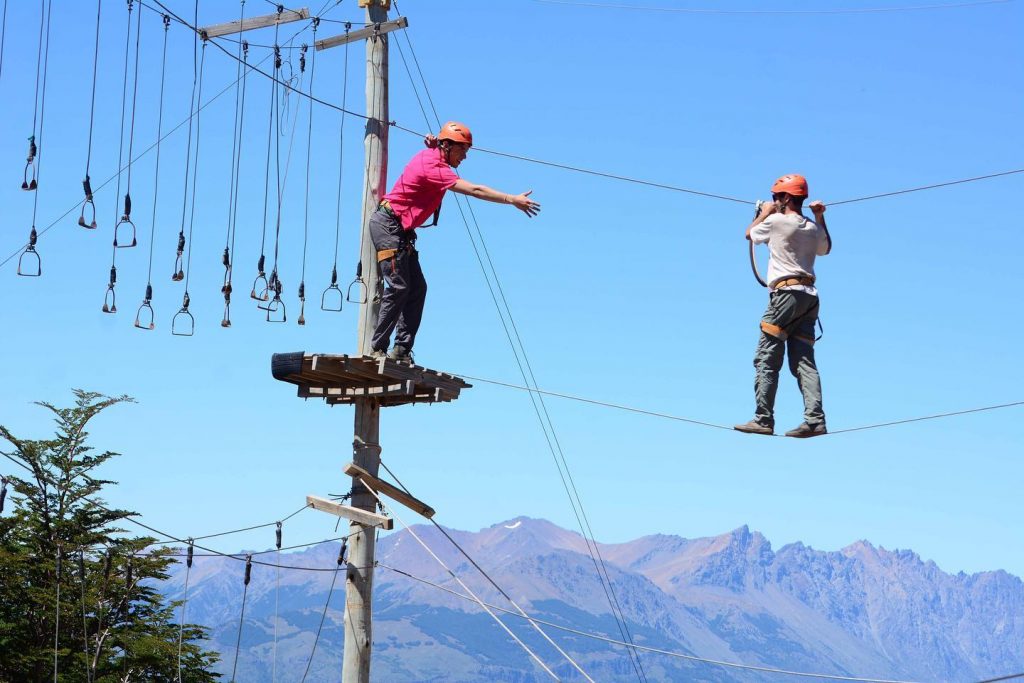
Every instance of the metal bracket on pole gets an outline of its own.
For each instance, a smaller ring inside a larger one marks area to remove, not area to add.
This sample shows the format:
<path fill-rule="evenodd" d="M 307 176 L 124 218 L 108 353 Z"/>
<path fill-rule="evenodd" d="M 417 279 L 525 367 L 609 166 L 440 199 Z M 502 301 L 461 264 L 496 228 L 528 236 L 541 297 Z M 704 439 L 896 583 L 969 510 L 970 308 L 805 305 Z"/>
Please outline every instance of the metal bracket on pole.
<path fill-rule="evenodd" d="M 247 18 L 241 21 L 237 20 L 214 25 L 204 28 L 200 28 L 198 32 L 207 38 L 213 38 L 271 26 L 277 23 L 281 24 L 308 19 L 310 18 L 309 8 L 302 8 L 297 10 L 284 10 L 278 15 L 277 13 Z"/>
<path fill-rule="evenodd" d="M 359 524 L 370 527 L 379 527 L 385 530 L 392 530 L 395 522 L 391 518 L 341 504 L 309 494 L 306 498 L 307 504 L 315 509 L 348 519 Z"/>
<path fill-rule="evenodd" d="M 317 51 L 328 49 L 358 40 L 363 40 L 373 36 L 390 32 L 395 30 L 408 28 L 408 21 L 406 17 L 399 17 L 398 19 L 379 23 L 372 26 L 343 34 L 315 41 L 314 46 Z"/>

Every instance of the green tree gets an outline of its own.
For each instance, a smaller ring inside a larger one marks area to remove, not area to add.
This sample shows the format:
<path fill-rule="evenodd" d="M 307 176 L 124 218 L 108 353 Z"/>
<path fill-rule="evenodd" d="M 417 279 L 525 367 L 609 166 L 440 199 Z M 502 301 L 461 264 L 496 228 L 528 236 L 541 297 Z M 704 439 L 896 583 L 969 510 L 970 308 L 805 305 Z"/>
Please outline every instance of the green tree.
<path fill-rule="evenodd" d="M 117 525 L 134 513 L 110 508 L 99 496 L 104 487 L 116 483 L 93 476 L 98 467 L 117 454 L 108 450 L 97 454 L 88 444 L 87 424 L 107 408 L 132 399 L 75 390 L 75 406 L 62 409 L 45 402 L 37 404 L 53 413 L 57 427 L 53 439 L 21 440 L 0 424 L 0 438 L 13 446 L 13 452 L 0 452 L 23 469 L 4 478 L 13 491 L 6 502 L 10 513 L 0 516 L 0 682 L 11 683 L 52 681 L 56 667 L 58 681 L 104 683 L 117 681 L 196 682 L 214 681 L 220 676 L 210 671 L 218 656 L 200 647 L 206 631 L 197 625 L 179 626 L 174 620 L 177 603 L 167 603 L 157 589 L 159 582 L 167 578 L 167 569 L 174 561 L 165 549 L 154 549 L 152 537 L 133 537 Z"/>

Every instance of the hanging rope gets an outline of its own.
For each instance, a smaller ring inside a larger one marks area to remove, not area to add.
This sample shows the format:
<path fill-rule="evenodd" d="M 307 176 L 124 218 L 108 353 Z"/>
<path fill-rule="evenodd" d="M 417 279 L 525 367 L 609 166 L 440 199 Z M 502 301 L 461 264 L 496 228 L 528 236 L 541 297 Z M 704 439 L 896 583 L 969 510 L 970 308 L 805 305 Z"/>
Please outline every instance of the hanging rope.
<path fill-rule="evenodd" d="M 182 306 L 172 320 L 172 334 L 179 336 L 190 336 L 194 334 L 195 323 L 194 318 L 189 309 L 190 303 L 189 286 L 191 271 L 190 264 L 193 251 L 193 238 L 198 173 L 200 157 L 200 115 L 198 107 L 195 114 L 195 156 L 192 172 L 191 206 L 189 216 L 189 233 L 187 243 L 187 252 L 185 264 L 185 285 Z M 197 108 L 202 99 L 203 79 L 204 74 L 206 49 L 208 41 L 207 37 L 203 33 L 198 76 L 198 87 L 196 101 Z"/>
<path fill-rule="evenodd" d="M 9 480 L 5 477 L 0 476 L 0 514 L 2 514 L 7 494 L 7 488 Z"/>
<path fill-rule="evenodd" d="M 298 291 L 298 295 L 300 302 L 300 313 L 297 321 L 300 326 L 305 325 L 304 311 L 305 301 L 305 276 L 308 240 L 310 170 L 312 142 L 313 114 L 313 101 L 309 99 L 309 122 L 307 134 L 307 147 L 304 222 L 304 236 L 301 275 Z M 312 97 L 315 73 L 315 60 L 316 49 L 313 50 L 310 68 L 309 92 Z M 314 17 L 312 21 L 312 44 L 316 45 L 316 33 L 319 23 L 319 19 Z M 302 58 L 304 62 L 304 52 Z"/>
<path fill-rule="evenodd" d="M 336 202 L 336 234 L 333 265 L 332 267 L 330 283 L 327 288 L 323 291 L 321 299 L 321 310 L 327 311 L 340 312 L 342 309 L 344 297 L 337 283 L 337 267 L 340 236 L 341 208 L 343 169 L 344 135 L 345 114 L 343 110 L 339 127 L 339 147 L 338 180 Z M 346 108 L 347 94 L 349 43 L 345 42 L 342 93 L 342 110 Z M 345 27 L 346 37 L 350 31 L 351 22 L 346 22 Z"/>
<path fill-rule="evenodd" d="M 59 643 L 60 621 L 61 580 L 62 576 L 62 548 L 59 544 L 57 547 L 56 566 L 56 592 L 55 615 L 54 638 L 53 663 L 53 679 L 54 683 L 58 683 L 58 661 Z"/>
<path fill-rule="evenodd" d="M 2 25 L 0 25 L 0 75 L 2 75 L 3 57 L 6 29 L 7 0 L 4 0 L 3 7 L 3 12 Z"/>
<path fill-rule="evenodd" d="M 333 574 L 332 579 L 314 641 L 301 682 L 305 683 L 307 677 L 315 654 L 326 616 L 341 567 L 345 564 L 345 556 L 347 548 L 347 537 L 341 544 L 337 560 L 337 569 Z"/>
<path fill-rule="evenodd" d="M 283 285 L 279 277 L 278 266 L 282 204 L 282 192 L 280 158 L 280 139 L 283 134 L 281 123 L 281 112 L 278 111 L 276 123 L 277 134 L 273 136 L 274 145 L 276 212 L 273 267 L 268 281 L 269 291 L 273 296 L 265 308 L 267 322 L 286 322 L 286 309 L 281 297 Z M 275 65 L 281 64 L 280 53 L 280 48 L 275 45 Z M 279 96 L 278 89 L 274 86 L 273 93 L 276 109 Z M 280 310 L 280 319 L 274 316 Z M 304 55 L 302 61 L 304 71 Z M 291 148 L 289 146 L 289 161 Z"/>
<path fill-rule="evenodd" d="M 165 14 L 162 18 L 164 31 L 161 68 L 160 90 L 158 106 L 158 124 L 154 179 L 153 204 L 151 220 L 151 228 L 149 258 L 147 274 L 147 284 L 143 301 L 138 310 L 134 324 L 136 328 L 151 330 L 155 329 L 155 316 L 151 303 L 153 294 L 152 279 L 152 273 L 158 198 L 160 159 L 160 139 L 162 135 L 162 122 L 165 82 L 168 35 L 170 23 L 170 16 Z"/>
<path fill-rule="evenodd" d="M 41 89 L 40 95 L 39 61 L 37 57 L 36 105 L 39 115 L 39 126 L 37 131 L 35 115 L 33 121 L 33 134 L 29 140 L 29 151 L 26 169 L 26 178 L 30 166 L 32 177 L 30 184 L 23 181 L 23 189 L 37 191 L 40 166 L 39 151 L 37 147 L 37 137 L 39 148 L 42 144 L 42 135 L 45 110 L 46 82 L 47 78 L 50 25 L 52 0 L 47 0 L 41 3 L 40 51 L 43 58 Z M 28 243 L 19 259 L 17 275 L 32 277 L 41 277 L 41 259 L 36 249 L 38 237 L 36 226 L 38 203 L 38 191 L 33 196 L 32 221 Z M 45 23 L 45 39 L 42 31 Z"/>
<path fill-rule="evenodd" d="M 86 587 L 87 577 L 85 565 L 85 551 L 83 547 L 80 551 L 77 559 L 81 592 L 81 602 L 83 622 L 83 641 L 85 660 L 88 663 L 90 658 L 89 639 L 88 622 L 86 600 Z M 86 667 L 87 683 L 92 683 L 91 669 Z"/>
<path fill-rule="evenodd" d="M 78 222 L 79 226 L 88 229 L 97 229 L 95 205 L 93 201 L 93 193 L 90 176 L 91 154 L 93 137 L 99 48 L 101 9 L 103 0 L 97 0 L 97 9 L 96 34 L 95 40 L 93 74 L 91 97 L 86 169 L 83 183 L 84 197 Z M 87 210 L 90 214 L 90 219 L 86 219 Z"/>
<path fill-rule="evenodd" d="M 37 65 L 35 85 L 32 131 L 28 139 L 29 145 L 21 190 L 32 191 L 37 188 L 35 161 L 37 153 L 37 125 L 40 106 L 40 88 L 41 80 L 40 76 L 44 47 L 44 30 L 46 23 L 46 0 L 40 0 L 40 25 L 37 52 Z"/>
<path fill-rule="evenodd" d="M 281 13 L 285 10 L 283 5 L 277 5 L 277 17 L 275 21 L 273 77 L 271 81 L 266 163 L 265 168 L 265 186 L 263 216 L 263 224 L 261 242 L 261 251 L 257 266 L 258 273 L 253 283 L 250 297 L 259 302 L 269 301 L 269 284 L 265 271 L 265 249 L 267 225 L 267 217 L 269 197 L 269 185 L 271 153 L 277 96 L 277 81 L 282 64 L 280 48 L 278 44 Z M 258 307 L 263 307 L 258 303 Z"/>
<path fill-rule="evenodd" d="M 132 202 L 130 193 L 133 167 L 132 159 L 134 138 L 134 130 L 137 105 L 138 73 L 141 32 L 141 19 L 142 13 L 140 9 L 136 21 L 136 37 L 135 54 L 133 70 L 133 88 L 131 114 L 128 140 L 129 144 L 127 161 L 128 165 L 126 187 L 123 213 L 114 230 L 114 248 L 132 248 L 137 246 L 136 227 L 131 217 Z M 131 242 L 127 243 L 117 237 L 121 229 L 130 230 Z"/>
<path fill-rule="evenodd" d="M 276 522 L 275 539 L 275 559 L 278 566 L 275 569 L 275 601 L 274 634 L 272 665 L 272 682 L 276 682 L 277 651 L 278 637 L 279 603 L 280 581 L 280 555 L 282 543 L 282 522 Z"/>
<path fill-rule="evenodd" d="M 123 169 L 123 147 L 127 100 L 127 84 L 130 53 L 131 23 L 133 7 L 133 0 L 128 0 L 127 5 L 128 14 L 127 19 L 122 96 L 121 119 L 119 137 L 119 150 L 117 172 L 116 197 L 120 197 L 121 181 L 121 176 Z M 102 312 L 113 314 L 117 312 L 116 301 L 116 286 L 117 276 L 116 261 L 117 249 L 115 228 L 115 233 L 108 285 L 104 297 Z M 118 215 L 116 205 L 113 224 L 116 226 L 118 222 Z"/>
<path fill-rule="evenodd" d="M 197 54 L 198 34 L 197 28 L 193 46 L 193 80 L 190 104 L 189 124 L 186 151 L 186 162 L 184 170 L 184 186 L 180 228 L 177 243 L 175 263 L 172 273 L 172 281 L 183 281 L 185 277 L 184 270 L 184 251 L 186 246 L 185 229 L 185 224 L 189 191 L 189 181 L 192 152 L 193 124 L 198 113 L 196 95 L 198 80 L 198 58 Z M 196 25 L 198 25 L 198 0 L 195 1 L 195 13 Z"/>
<path fill-rule="evenodd" d="M 179 632 L 177 656 L 178 666 L 177 682 L 182 683 L 182 654 L 183 634 L 190 576 L 191 569 L 193 564 L 194 550 L 194 542 L 192 538 L 188 538 L 187 545 L 186 572 L 182 602 L 179 621 Z"/>
<path fill-rule="evenodd" d="M 248 55 L 249 43 L 243 39 L 239 44 L 239 60 L 236 72 L 236 91 L 232 153 L 231 178 L 229 192 L 227 232 L 224 251 L 222 257 L 222 263 L 225 269 L 221 292 L 224 298 L 224 309 L 221 326 L 226 328 L 231 326 L 230 309 L 232 289 L 232 268 L 234 248 L 234 237 L 236 233 L 237 199 L 240 174 L 241 145 L 243 132 L 245 87 L 248 70 Z M 240 1 L 240 25 L 244 24 L 245 10 L 245 0 Z"/>
<path fill-rule="evenodd" d="M 246 564 L 244 574 L 244 581 L 243 596 L 238 630 L 236 642 L 236 649 L 233 666 L 231 683 L 235 683 L 235 679 L 240 649 L 241 638 L 247 594 L 247 590 L 251 579 L 252 560 L 250 554 L 246 559 Z"/>

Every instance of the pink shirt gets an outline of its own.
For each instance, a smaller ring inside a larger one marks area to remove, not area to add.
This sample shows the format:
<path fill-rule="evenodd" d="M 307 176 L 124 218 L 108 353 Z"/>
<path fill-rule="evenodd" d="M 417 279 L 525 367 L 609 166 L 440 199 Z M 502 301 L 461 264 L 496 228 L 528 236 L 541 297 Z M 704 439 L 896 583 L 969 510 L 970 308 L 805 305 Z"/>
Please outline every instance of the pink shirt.
<path fill-rule="evenodd" d="M 458 177 L 454 171 L 443 159 L 443 153 L 439 148 L 422 150 L 411 159 L 390 192 L 384 197 L 389 203 L 393 212 L 399 219 L 404 229 L 409 230 L 419 227 L 429 220 L 441 204 L 445 192 L 456 184 Z"/>

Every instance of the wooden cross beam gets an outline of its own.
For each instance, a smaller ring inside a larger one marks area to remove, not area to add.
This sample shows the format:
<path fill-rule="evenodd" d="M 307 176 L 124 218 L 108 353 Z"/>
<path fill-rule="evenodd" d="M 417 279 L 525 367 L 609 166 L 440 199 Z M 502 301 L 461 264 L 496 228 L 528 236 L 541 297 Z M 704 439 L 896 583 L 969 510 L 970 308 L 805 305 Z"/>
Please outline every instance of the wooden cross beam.
<path fill-rule="evenodd" d="M 435 513 L 434 509 L 418 499 L 388 483 L 372 475 L 364 469 L 350 462 L 344 469 L 345 473 L 353 477 L 357 477 L 372 490 L 389 497 L 428 519 L 433 517 Z"/>
<path fill-rule="evenodd" d="M 276 22 L 282 24 L 311 18 L 308 7 L 297 10 L 284 10 L 279 16 L 277 13 L 247 18 L 241 21 L 237 20 L 214 25 L 199 29 L 199 34 L 208 38 L 213 38 L 242 32 L 250 30 L 274 26 Z"/>
<path fill-rule="evenodd" d="M 398 19 L 384 22 L 365 28 L 339 35 L 315 41 L 314 46 L 317 51 L 333 48 L 353 41 L 366 39 L 378 33 L 381 34 L 408 27 L 408 20 L 404 17 L 399 17 Z"/>
<path fill-rule="evenodd" d="M 395 522 L 391 518 L 341 504 L 309 494 L 306 498 L 308 504 L 315 509 L 329 513 L 369 527 L 378 526 L 385 530 L 392 530 Z"/>

